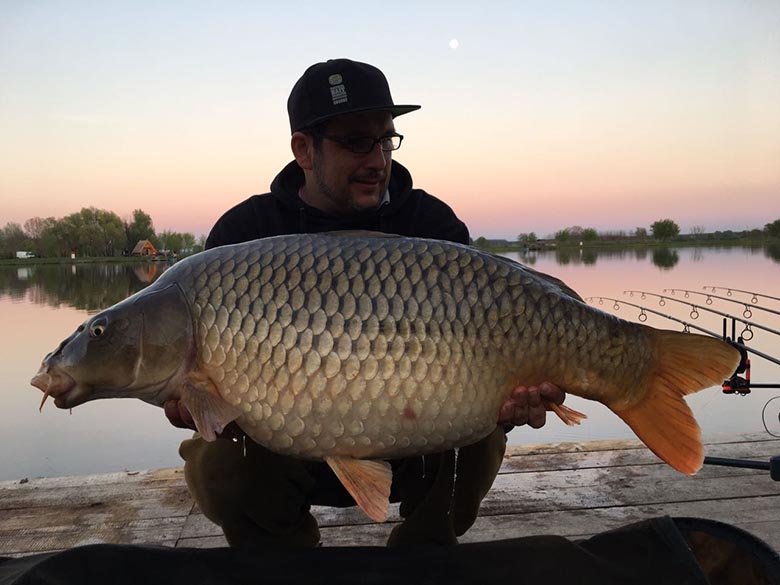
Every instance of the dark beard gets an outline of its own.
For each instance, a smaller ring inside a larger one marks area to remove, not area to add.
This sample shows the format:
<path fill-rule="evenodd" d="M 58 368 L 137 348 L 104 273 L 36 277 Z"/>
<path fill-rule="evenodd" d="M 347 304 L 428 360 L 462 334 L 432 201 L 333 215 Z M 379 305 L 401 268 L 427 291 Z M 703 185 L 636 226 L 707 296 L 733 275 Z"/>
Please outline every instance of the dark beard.
<path fill-rule="evenodd" d="M 320 193 L 324 195 L 334 206 L 338 215 L 352 215 L 366 210 L 362 207 L 355 205 L 349 193 L 339 193 L 329 188 L 326 182 L 322 166 L 315 161 L 313 168 L 316 186 Z M 372 178 L 382 176 L 378 173 L 361 177 L 365 178 L 369 176 Z M 379 205 L 379 200 L 376 205 Z"/>

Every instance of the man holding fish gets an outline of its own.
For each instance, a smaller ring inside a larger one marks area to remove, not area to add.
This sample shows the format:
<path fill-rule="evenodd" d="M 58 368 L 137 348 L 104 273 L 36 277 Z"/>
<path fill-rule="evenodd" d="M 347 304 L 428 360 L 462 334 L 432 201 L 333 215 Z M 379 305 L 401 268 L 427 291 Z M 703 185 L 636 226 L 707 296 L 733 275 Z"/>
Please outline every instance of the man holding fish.
<path fill-rule="evenodd" d="M 279 173 L 267 195 L 254 196 L 226 212 L 211 230 L 206 251 L 178 262 L 147 288 L 88 319 L 46 357 L 31 382 L 62 409 L 100 398 L 135 397 L 163 408 L 172 424 L 199 430 L 180 447 L 189 490 L 206 516 L 221 526 L 231 546 L 251 549 L 317 546 L 320 532 L 309 506 L 358 506 L 375 521 L 386 520 L 390 501 L 399 502 L 402 521 L 391 532 L 388 544 L 452 543 L 471 526 L 502 462 L 506 441 L 504 425 L 543 426 L 548 408 L 570 425 L 584 416 L 562 405 L 565 391 L 603 404 L 624 420 L 657 456 L 682 473 L 695 474 L 704 463 L 700 430 L 683 396 L 721 383 L 739 364 L 739 352 L 720 340 L 629 323 L 589 306 L 563 282 L 519 264 L 466 246 L 469 232 L 446 204 L 413 186 L 409 172 L 391 157 L 404 138 L 394 130 L 393 118 L 419 108 L 394 104 L 384 75 L 371 65 L 340 59 L 312 65 L 294 87 L 288 101 L 294 161 Z M 552 569 L 577 577 L 577 582 L 708 582 L 692 558 L 707 559 L 707 572 L 733 570 L 741 583 L 755 563 L 733 549 L 761 548 L 730 527 L 689 519 L 660 518 L 639 523 L 580 542 L 533 536 L 516 545 L 532 562 L 507 562 L 507 574 L 538 572 L 549 583 Z"/>
<path fill-rule="evenodd" d="M 373 231 L 469 244 L 469 231 L 446 204 L 422 190 L 413 188 L 410 172 L 391 158 L 404 139 L 395 129 L 394 118 L 421 106 L 394 104 L 384 74 L 375 67 L 342 58 L 312 65 L 295 84 L 288 100 L 293 160 L 275 177 L 269 194 L 253 196 L 226 212 L 214 226 L 207 240 L 207 249 L 282 234 L 334 231 Z M 183 442 L 180 450 L 190 491 L 207 517 L 221 526 L 230 545 L 241 547 L 285 546 L 292 547 L 314 546 L 320 541 L 317 523 L 309 512 L 310 505 L 352 506 L 354 501 L 326 463 L 280 456 L 250 441 L 232 424 L 218 441 L 209 442 L 199 436 Z M 393 479 L 389 500 L 400 501 L 404 522 L 394 529 L 388 543 L 392 545 L 420 543 L 452 543 L 474 523 L 481 500 L 493 484 L 506 448 L 505 425 L 544 426 L 547 407 L 563 403 L 565 394 L 553 384 L 545 383 L 527 388 L 519 386 L 496 414 L 497 429 L 486 438 L 457 452 L 392 461 Z M 179 400 L 167 401 L 165 413 L 175 426 L 195 428 L 191 415 Z"/>

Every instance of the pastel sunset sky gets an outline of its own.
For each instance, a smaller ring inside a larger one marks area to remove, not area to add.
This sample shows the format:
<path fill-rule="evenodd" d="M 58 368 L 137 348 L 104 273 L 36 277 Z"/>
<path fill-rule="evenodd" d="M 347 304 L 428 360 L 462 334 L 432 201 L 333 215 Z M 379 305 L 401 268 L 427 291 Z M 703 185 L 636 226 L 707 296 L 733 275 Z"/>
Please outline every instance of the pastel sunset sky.
<path fill-rule="evenodd" d="M 387 74 L 396 103 L 422 104 L 422 109 L 395 121 L 406 141 L 394 157 L 411 170 L 416 184 L 448 202 L 476 235 L 513 238 L 523 231 L 543 236 L 573 224 L 604 231 L 633 230 L 668 216 L 678 222 L 683 231 L 757 228 L 780 217 L 780 5 L 777 0 L 524 0 L 473 2 L 345 2 L 0 0 L 0 226 L 38 216 L 62 217 L 89 205 L 110 210 L 127 219 L 137 207 L 152 215 L 156 228 L 205 234 L 223 211 L 254 193 L 265 192 L 276 173 L 291 159 L 285 101 L 293 84 L 310 63 L 343 56 L 375 64 Z"/>

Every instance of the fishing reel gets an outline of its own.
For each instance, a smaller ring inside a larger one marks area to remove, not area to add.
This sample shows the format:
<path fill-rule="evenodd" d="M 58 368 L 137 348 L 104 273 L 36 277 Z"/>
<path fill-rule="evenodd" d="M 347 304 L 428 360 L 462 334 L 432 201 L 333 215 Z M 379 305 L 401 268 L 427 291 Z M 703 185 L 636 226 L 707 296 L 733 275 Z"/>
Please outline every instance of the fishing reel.
<path fill-rule="evenodd" d="M 751 366 L 746 347 L 744 344 L 744 339 L 740 336 L 736 343 L 729 338 L 724 338 L 724 340 L 740 352 L 740 362 L 734 373 L 728 380 L 724 380 L 722 384 L 722 392 L 725 394 L 737 394 L 744 396 L 751 393 L 750 370 Z M 744 377 L 739 375 L 744 373 Z"/>

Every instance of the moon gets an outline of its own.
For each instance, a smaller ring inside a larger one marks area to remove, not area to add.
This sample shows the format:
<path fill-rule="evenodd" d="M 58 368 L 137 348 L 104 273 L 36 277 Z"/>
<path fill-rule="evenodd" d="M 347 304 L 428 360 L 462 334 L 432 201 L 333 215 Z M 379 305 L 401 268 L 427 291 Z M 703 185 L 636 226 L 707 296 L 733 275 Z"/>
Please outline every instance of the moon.
<path fill-rule="evenodd" d="M 449 41 L 449 45 L 452 50 L 453 48 L 453 50 L 458 48 L 460 43 L 459 42 L 457 38 L 453 38 Z"/>

